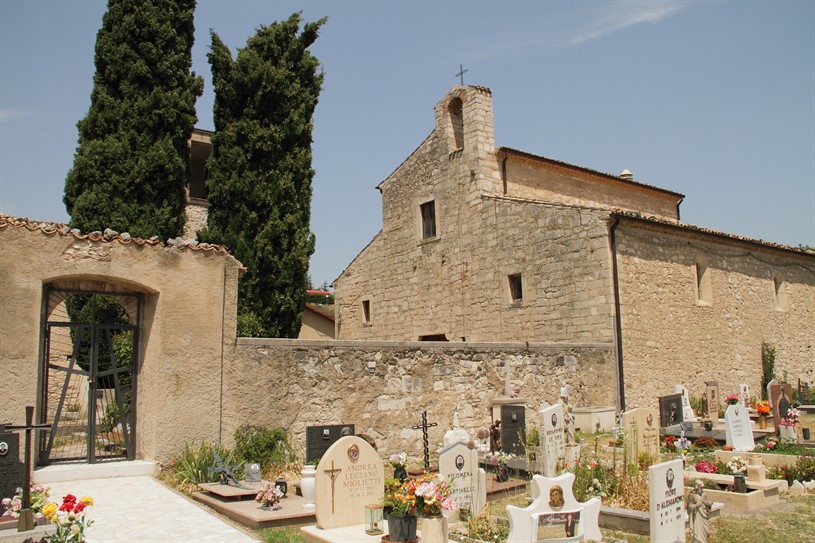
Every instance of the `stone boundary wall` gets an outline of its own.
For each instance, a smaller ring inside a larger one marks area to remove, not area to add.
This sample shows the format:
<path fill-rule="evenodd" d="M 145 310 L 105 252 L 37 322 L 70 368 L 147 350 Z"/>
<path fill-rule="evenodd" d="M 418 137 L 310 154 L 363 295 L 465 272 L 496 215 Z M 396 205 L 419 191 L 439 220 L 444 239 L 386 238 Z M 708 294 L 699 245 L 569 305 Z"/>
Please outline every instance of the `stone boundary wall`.
<path fill-rule="evenodd" d="M 357 431 L 374 437 L 381 455 L 405 450 L 413 457 L 421 457 L 422 433 L 410 427 L 421 423 L 421 412 L 427 410 L 429 422 L 439 423 L 429 431 L 431 450 L 435 451 L 452 423 L 454 409 L 458 407 L 461 426 L 473 435 L 477 428 L 490 425 L 492 400 L 504 392 L 506 361 L 510 362 L 512 387 L 519 389 L 519 397 L 527 399 L 527 426 L 537 421 L 536 412 L 544 402 L 557 402 L 562 384 L 570 385 L 570 398 L 574 406 L 612 406 L 616 404 L 613 348 L 610 343 L 480 343 L 376 342 L 239 338 L 227 356 L 224 379 L 221 440 L 226 447 L 234 446 L 234 432 L 242 423 L 284 428 L 290 432 L 297 454 L 305 452 L 305 426 L 347 423 L 355 423 Z"/>

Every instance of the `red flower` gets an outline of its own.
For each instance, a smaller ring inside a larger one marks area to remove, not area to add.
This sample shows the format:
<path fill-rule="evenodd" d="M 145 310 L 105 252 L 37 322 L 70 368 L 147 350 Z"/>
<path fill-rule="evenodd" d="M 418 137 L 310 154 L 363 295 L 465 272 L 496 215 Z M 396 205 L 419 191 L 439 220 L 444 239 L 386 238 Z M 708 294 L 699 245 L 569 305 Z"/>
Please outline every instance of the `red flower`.
<path fill-rule="evenodd" d="M 83 511 L 86 506 L 86 504 L 85 503 L 80 501 L 81 502 L 76 503 L 74 510 L 75 513 L 79 513 Z"/>

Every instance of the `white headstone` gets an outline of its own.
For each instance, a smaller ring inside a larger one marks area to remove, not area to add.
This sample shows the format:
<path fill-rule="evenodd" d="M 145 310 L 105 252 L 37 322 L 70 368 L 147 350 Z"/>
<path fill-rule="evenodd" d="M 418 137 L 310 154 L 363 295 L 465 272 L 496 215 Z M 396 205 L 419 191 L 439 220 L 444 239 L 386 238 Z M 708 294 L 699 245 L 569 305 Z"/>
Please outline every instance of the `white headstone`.
<path fill-rule="evenodd" d="M 561 404 L 557 404 L 542 408 L 539 412 L 542 420 L 541 451 L 543 474 L 547 477 L 553 477 L 557 475 L 563 462 L 565 452 L 563 418 L 563 409 Z"/>
<path fill-rule="evenodd" d="M 469 510 L 473 516 L 479 515 L 486 501 L 486 476 L 482 485 L 479 479 L 478 454 L 477 450 L 468 448 L 466 444 L 458 442 L 443 447 L 439 453 L 439 471 L 442 477 L 452 481 L 452 488 L 451 495 L 457 503 L 459 510 Z"/>
<path fill-rule="evenodd" d="M 695 415 L 690 403 L 689 395 L 689 391 L 683 385 L 679 384 L 675 386 L 675 393 L 678 393 L 682 395 L 683 413 L 683 419 L 686 421 L 691 421 L 695 420 Z"/>
<path fill-rule="evenodd" d="M 733 405 L 729 405 L 725 413 L 725 430 L 726 444 L 732 446 L 734 451 L 752 451 L 755 446 L 748 409 L 739 403 Z"/>
<path fill-rule="evenodd" d="M 317 524 L 321 529 L 326 529 L 365 524 L 365 505 L 382 502 L 384 491 L 384 470 L 383 463 L 375 449 L 365 440 L 356 436 L 347 436 L 339 439 L 324 454 L 317 467 L 316 482 L 316 516 Z"/>
<path fill-rule="evenodd" d="M 623 413 L 623 426 L 625 437 L 625 444 L 629 459 L 636 460 L 641 452 L 646 452 L 650 457 L 657 458 L 659 451 L 659 415 L 658 410 L 651 408 L 636 408 Z"/>
<path fill-rule="evenodd" d="M 565 473 L 559 477 L 547 478 L 537 474 L 533 476 L 531 484 L 535 498 L 531 504 L 524 509 L 509 504 L 506 508 L 510 521 L 510 532 L 506 543 L 533 543 L 538 541 L 537 528 L 548 517 L 561 523 L 568 513 L 575 513 L 579 520 L 579 528 L 581 539 L 567 539 L 567 541 L 603 541 L 599 526 L 599 516 L 601 504 L 599 498 L 592 498 L 585 502 L 578 502 L 573 493 L 574 473 Z"/>
<path fill-rule="evenodd" d="M 668 543 L 685 542 L 685 514 L 683 461 L 680 459 L 649 466 L 650 539 L 650 543 Z"/>

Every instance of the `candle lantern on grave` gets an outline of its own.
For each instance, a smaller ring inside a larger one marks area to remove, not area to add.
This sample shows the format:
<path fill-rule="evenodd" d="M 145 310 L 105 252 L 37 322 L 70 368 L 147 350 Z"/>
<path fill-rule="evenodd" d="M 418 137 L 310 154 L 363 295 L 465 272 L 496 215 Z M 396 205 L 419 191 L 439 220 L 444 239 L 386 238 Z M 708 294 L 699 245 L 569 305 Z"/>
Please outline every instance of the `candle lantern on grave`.
<path fill-rule="evenodd" d="M 281 492 L 283 498 L 287 498 L 287 483 L 283 477 L 278 477 L 273 485 Z"/>
<path fill-rule="evenodd" d="M 383 515 L 384 517 L 383 505 L 377 504 L 370 504 L 365 506 L 365 533 L 369 535 L 379 535 L 383 534 Z"/>

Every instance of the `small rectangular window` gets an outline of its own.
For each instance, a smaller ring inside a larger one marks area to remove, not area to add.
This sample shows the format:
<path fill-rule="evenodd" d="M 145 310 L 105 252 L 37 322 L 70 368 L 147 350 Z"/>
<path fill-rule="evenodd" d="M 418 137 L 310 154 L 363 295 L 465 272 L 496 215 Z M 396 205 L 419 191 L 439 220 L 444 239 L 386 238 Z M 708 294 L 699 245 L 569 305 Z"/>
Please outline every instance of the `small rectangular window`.
<path fill-rule="evenodd" d="M 521 274 L 509 275 L 510 298 L 512 303 L 520 303 L 523 299 L 522 276 Z"/>
<path fill-rule="evenodd" d="M 370 304 L 370 300 L 364 300 L 363 302 L 362 300 L 363 316 L 363 323 L 367 324 L 371 322 Z"/>
<path fill-rule="evenodd" d="M 430 201 L 420 205 L 422 224 L 422 239 L 432 238 L 436 236 L 435 205 L 435 201 Z"/>

